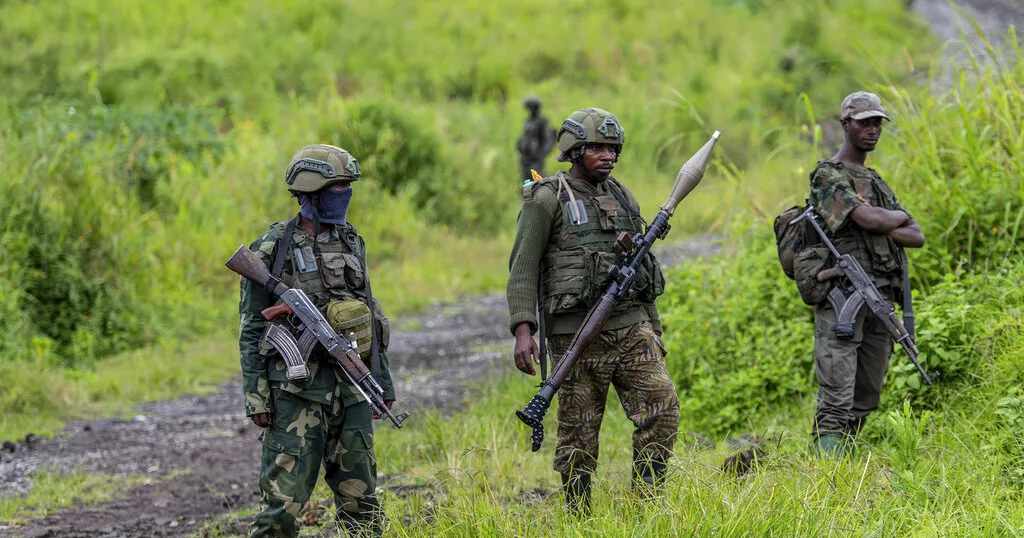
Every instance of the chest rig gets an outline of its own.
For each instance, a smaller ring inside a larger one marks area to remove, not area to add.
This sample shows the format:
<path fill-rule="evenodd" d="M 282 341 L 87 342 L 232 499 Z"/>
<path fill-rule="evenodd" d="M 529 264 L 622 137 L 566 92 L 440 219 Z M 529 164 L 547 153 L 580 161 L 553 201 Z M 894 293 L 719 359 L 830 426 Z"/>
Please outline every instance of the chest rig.
<path fill-rule="evenodd" d="M 610 267 L 621 262 L 621 248 L 617 241 L 619 232 L 627 232 L 632 236 L 643 231 L 644 223 L 637 209 L 629 204 L 616 180 L 609 178 L 602 183 L 597 194 L 571 191 L 567 180 L 559 190 L 555 181 L 548 180 L 541 185 L 558 190 L 559 208 L 545 255 L 542 260 L 541 275 L 544 286 L 545 309 L 552 315 L 586 312 L 603 290 Z M 612 313 L 621 313 L 640 305 L 651 304 L 664 290 L 664 278 L 655 258 L 649 253 L 637 273 L 635 284 L 629 295 L 617 304 Z"/>
<path fill-rule="evenodd" d="M 849 222 L 833 234 L 832 240 L 839 252 L 852 254 L 879 286 L 888 285 L 894 290 L 901 286 L 903 275 L 903 252 L 886 234 L 877 234 L 869 232 Z M 822 166 L 832 166 L 847 180 L 854 191 L 859 194 L 872 206 L 890 210 L 896 209 L 896 197 L 891 189 L 874 170 L 866 169 L 862 172 L 842 165 L 826 161 Z"/>
<path fill-rule="evenodd" d="M 326 241 L 319 241 L 303 231 L 295 231 L 298 221 L 298 217 L 286 223 L 275 223 L 271 228 L 280 235 L 271 272 L 289 287 L 302 290 L 332 324 L 338 313 L 348 321 L 345 328 L 334 327 L 344 336 L 358 345 L 357 350 L 364 358 L 370 357 L 373 377 L 380 379 L 380 339 L 387 346 L 388 331 L 377 327 L 386 327 L 386 317 L 373 299 L 365 263 L 365 249 L 356 229 L 351 224 L 335 225 Z M 318 343 L 307 330 L 298 340 L 298 353 L 307 360 Z M 365 316 L 355 317 L 345 314 L 344 310 L 352 311 L 353 300 L 363 303 Z"/>

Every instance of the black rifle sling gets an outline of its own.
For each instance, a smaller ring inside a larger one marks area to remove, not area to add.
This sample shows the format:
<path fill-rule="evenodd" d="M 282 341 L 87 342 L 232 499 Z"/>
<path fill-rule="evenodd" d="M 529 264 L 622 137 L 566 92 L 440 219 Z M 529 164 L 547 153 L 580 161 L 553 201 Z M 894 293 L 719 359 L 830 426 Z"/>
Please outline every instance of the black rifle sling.
<path fill-rule="evenodd" d="M 908 333 L 913 340 L 915 337 L 915 327 L 912 301 L 911 284 L 909 272 L 909 263 L 905 252 L 902 252 L 903 278 L 903 299 L 902 304 L 904 325 Z"/>
<path fill-rule="evenodd" d="M 623 206 L 631 218 L 642 218 L 638 210 L 630 205 L 626 200 L 624 195 L 612 178 L 610 178 L 604 182 L 608 190 L 618 202 L 619 204 Z"/>
<path fill-rule="evenodd" d="M 374 300 L 372 295 L 371 286 L 365 259 L 365 248 L 363 254 L 360 258 L 364 279 L 364 294 L 370 310 L 371 344 L 371 373 L 374 379 L 381 384 L 381 368 L 379 342 L 382 335 L 378 335 L 374 311 Z M 349 243 L 344 234 L 339 233 L 339 236 L 353 254 L 357 252 L 353 245 Z M 354 226 L 349 225 L 358 238 L 358 233 Z"/>
<path fill-rule="evenodd" d="M 282 237 L 278 242 L 277 249 L 271 270 L 271 274 L 276 278 L 280 278 L 282 273 L 285 260 L 293 239 L 293 233 L 300 217 L 297 216 L 286 224 Z"/>

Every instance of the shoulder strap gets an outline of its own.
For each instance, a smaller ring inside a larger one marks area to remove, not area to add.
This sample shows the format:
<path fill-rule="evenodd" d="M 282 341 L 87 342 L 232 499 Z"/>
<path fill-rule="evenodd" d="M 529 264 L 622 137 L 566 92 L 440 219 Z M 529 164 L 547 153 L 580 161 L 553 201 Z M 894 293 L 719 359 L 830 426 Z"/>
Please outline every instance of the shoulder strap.
<path fill-rule="evenodd" d="M 370 310 L 371 344 L 371 374 L 375 380 L 379 383 L 381 382 L 381 368 L 379 343 L 380 337 L 377 333 L 374 311 L 374 306 L 375 302 L 372 295 L 371 285 L 366 263 L 366 252 L 364 247 L 363 255 L 359 256 L 364 278 L 364 294 Z M 344 233 L 339 229 L 339 236 L 353 254 L 358 253 L 353 244 L 350 244 Z M 359 237 L 358 232 L 353 225 L 348 224 L 356 235 L 357 241 Z"/>
<path fill-rule="evenodd" d="M 621 190 L 613 178 L 609 178 L 605 183 L 609 191 L 615 197 L 619 204 L 623 206 L 631 217 L 635 218 L 639 218 L 640 214 L 638 210 L 629 204 Z"/>
<path fill-rule="evenodd" d="M 300 217 L 297 216 L 289 221 L 284 230 L 283 237 L 279 240 L 271 272 L 274 277 L 280 278 L 287 252 L 291 245 L 293 237 L 293 233 Z"/>

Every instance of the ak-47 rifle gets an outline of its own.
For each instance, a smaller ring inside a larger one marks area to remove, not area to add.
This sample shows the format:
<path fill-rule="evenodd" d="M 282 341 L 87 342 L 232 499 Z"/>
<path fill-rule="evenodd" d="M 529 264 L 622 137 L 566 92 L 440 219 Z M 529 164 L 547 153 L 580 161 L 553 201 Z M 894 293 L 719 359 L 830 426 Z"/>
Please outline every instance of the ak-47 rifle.
<path fill-rule="evenodd" d="M 302 290 L 290 288 L 272 274 L 258 257 L 242 244 L 225 264 L 228 268 L 257 285 L 280 297 L 302 325 L 303 337 L 299 339 L 300 346 L 311 346 L 307 333 L 312 334 L 339 366 L 352 384 L 379 416 L 388 418 L 396 429 L 410 416 L 407 412 L 396 416 L 388 407 L 383 398 L 383 390 L 359 356 L 352 342 L 335 332 L 326 319 Z M 289 379 L 304 378 L 305 364 L 293 361 L 287 363 Z M 297 349 L 285 356 L 301 357 L 303 352 Z M 265 312 L 265 317 L 275 317 L 273 313 Z M 292 342 L 290 333 L 287 341 Z M 281 345 L 279 340 L 274 347 Z"/>
<path fill-rule="evenodd" d="M 840 254 L 816 220 L 817 215 L 813 206 L 809 206 L 800 216 L 790 221 L 790 225 L 807 220 L 821 237 L 836 261 L 836 265 L 819 273 L 816 278 L 822 282 L 833 279 L 841 279 L 830 291 L 827 297 L 837 315 L 836 335 L 840 338 L 852 338 L 855 332 L 856 315 L 865 305 L 883 324 L 893 340 L 901 345 L 922 376 L 926 384 L 930 384 L 937 373 L 928 374 L 918 361 L 919 354 L 913 335 L 899 319 L 892 304 L 882 296 L 870 277 L 855 258 L 850 254 Z M 907 319 L 912 325 L 913 315 Z"/>
<path fill-rule="evenodd" d="M 608 283 L 601 297 L 588 313 L 573 338 L 569 347 L 559 360 L 550 377 L 541 384 L 541 388 L 524 409 L 516 411 L 517 417 L 532 429 L 532 451 L 539 450 L 544 437 L 543 420 L 553 397 L 564 381 L 575 363 L 608 319 L 615 303 L 631 289 L 638 268 L 656 240 L 665 238 L 670 227 L 668 222 L 679 202 L 693 190 L 702 178 L 714 146 L 720 133 L 716 130 L 710 140 L 681 167 L 669 197 L 645 232 L 631 237 L 625 232 L 619 234 L 618 241 L 623 250 L 623 264 L 609 268 Z"/>

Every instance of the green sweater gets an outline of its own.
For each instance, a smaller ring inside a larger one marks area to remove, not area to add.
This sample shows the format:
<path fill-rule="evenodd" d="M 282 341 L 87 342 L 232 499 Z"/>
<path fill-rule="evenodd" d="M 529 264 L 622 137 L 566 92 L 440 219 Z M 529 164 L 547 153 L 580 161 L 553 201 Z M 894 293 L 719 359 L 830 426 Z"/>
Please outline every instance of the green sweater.
<path fill-rule="evenodd" d="M 560 235 L 564 220 L 562 213 L 563 208 L 554 189 L 535 182 L 524 187 L 522 207 L 518 218 L 516 235 L 509 262 L 510 274 L 506 291 L 510 318 L 509 327 L 513 335 L 518 324 L 529 323 L 531 333 L 536 333 L 538 325 L 537 314 L 537 293 L 541 262 L 549 247 L 549 243 Z M 645 320 L 650 320 L 660 335 L 661 329 L 656 306 L 652 303 L 635 307 L 611 317 L 604 326 L 603 330 L 620 329 Z M 581 325 L 586 312 L 548 316 L 547 331 L 552 335 L 573 334 Z M 573 178 L 565 174 L 568 182 L 577 197 L 597 195 L 607 193 L 604 184 L 594 185 L 585 180 Z M 623 193 L 631 205 L 638 208 L 638 202 L 631 192 L 623 186 Z M 542 182 L 557 181 L 546 177 Z"/>

